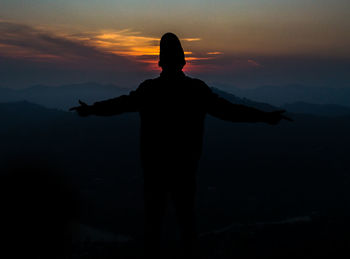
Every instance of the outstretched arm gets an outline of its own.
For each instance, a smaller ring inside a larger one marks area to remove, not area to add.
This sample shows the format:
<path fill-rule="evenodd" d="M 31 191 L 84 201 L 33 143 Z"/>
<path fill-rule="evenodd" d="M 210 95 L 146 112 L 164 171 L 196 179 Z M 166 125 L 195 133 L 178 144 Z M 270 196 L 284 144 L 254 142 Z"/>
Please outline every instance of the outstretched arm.
<path fill-rule="evenodd" d="M 274 125 L 274 124 L 278 124 L 281 119 L 285 119 L 291 121 L 291 119 L 281 114 L 285 112 L 284 110 L 278 110 L 271 112 L 267 112 L 251 107 L 239 104 L 232 103 L 225 99 L 220 97 L 210 91 L 208 103 L 208 113 L 213 116 L 225 120 L 235 122 L 263 122 Z"/>
<path fill-rule="evenodd" d="M 124 95 L 114 98 L 102 101 L 96 102 L 92 105 L 88 105 L 85 103 L 79 100 L 80 106 L 70 108 L 70 111 L 77 111 L 78 114 L 83 117 L 91 115 L 103 116 L 107 116 L 116 115 L 126 112 L 136 112 L 138 109 L 138 89 L 135 91 L 131 91 L 129 95 Z"/>

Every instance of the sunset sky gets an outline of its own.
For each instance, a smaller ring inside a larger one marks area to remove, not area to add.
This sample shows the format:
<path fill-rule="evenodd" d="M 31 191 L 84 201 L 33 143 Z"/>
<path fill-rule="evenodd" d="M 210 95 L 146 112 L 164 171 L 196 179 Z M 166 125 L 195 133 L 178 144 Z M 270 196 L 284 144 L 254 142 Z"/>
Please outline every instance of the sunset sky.
<path fill-rule="evenodd" d="M 157 65 L 160 36 L 169 31 L 178 35 L 184 47 L 187 63 L 184 71 L 191 76 L 199 77 L 213 84 L 242 87 L 253 87 L 269 84 L 298 84 L 333 87 L 350 87 L 349 71 L 350 67 L 350 2 L 346 0 L 279 0 L 212 1 L 202 0 L 153 1 L 71 0 L 30 0 L 0 0 L 0 85 L 15 88 L 38 84 L 56 85 L 60 84 L 93 81 L 133 87 L 146 78 L 158 76 L 159 72 Z"/>

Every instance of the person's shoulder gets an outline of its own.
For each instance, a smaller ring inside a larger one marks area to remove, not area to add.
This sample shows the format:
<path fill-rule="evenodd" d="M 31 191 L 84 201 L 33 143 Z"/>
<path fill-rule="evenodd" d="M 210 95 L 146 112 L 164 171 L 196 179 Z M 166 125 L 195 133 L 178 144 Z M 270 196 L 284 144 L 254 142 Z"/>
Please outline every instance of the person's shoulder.
<path fill-rule="evenodd" d="M 154 82 L 155 79 L 148 79 L 144 80 L 144 81 L 140 83 L 139 87 L 146 87 L 155 83 Z"/>
<path fill-rule="evenodd" d="M 186 77 L 185 75 L 186 80 L 190 81 L 192 85 L 200 87 L 208 87 L 208 85 L 202 80 L 198 78 L 192 77 L 186 75 Z"/>
<path fill-rule="evenodd" d="M 137 89 L 138 92 L 142 92 L 142 93 L 146 91 L 147 91 L 147 89 L 153 88 L 151 87 L 155 84 L 155 80 L 154 82 L 155 79 L 147 79 L 143 81 L 139 84 L 139 85 Z"/>
<path fill-rule="evenodd" d="M 186 75 L 187 79 L 188 80 L 189 80 L 192 86 L 193 87 L 197 90 L 201 90 L 202 92 L 209 93 L 211 92 L 211 88 L 202 80 L 201 79 L 187 76 Z"/>

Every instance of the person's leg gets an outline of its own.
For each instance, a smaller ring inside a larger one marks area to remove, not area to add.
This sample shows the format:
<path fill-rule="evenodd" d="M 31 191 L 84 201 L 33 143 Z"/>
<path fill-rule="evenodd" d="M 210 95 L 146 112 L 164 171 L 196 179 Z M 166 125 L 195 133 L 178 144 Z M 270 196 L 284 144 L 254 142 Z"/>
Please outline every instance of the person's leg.
<path fill-rule="evenodd" d="M 196 183 L 196 179 L 195 170 L 190 171 L 186 170 L 187 172 L 186 176 L 180 178 L 175 181 L 171 192 L 176 211 L 176 214 L 180 228 L 184 251 L 185 255 L 193 258 L 197 256 L 198 250 L 198 243 L 196 230 L 195 213 L 195 205 Z"/>
<path fill-rule="evenodd" d="M 166 187 L 162 185 L 159 179 L 157 179 L 149 175 L 145 175 L 144 182 L 144 195 L 145 217 L 145 254 L 146 258 L 160 258 L 161 239 L 163 220 L 164 212 L 166 207 L 167 195 Z"/>

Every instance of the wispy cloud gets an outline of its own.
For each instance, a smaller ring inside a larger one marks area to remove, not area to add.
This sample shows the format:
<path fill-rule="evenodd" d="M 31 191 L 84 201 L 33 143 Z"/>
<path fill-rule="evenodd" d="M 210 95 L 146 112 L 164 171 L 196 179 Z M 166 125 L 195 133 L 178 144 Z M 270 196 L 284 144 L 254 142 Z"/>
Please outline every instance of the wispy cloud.
<path fill-rule="evenodd" d="M 153 37 L 143 36 L 138 32 L 134 32 L 128 28 L 124 30 L 116 31 L 104 31 L 84 33 L 80 34 L 68 35 L 65 36 L 73 39 L 86 42 L 87 44 L 95 47 L 106 52 L 127 56 L 142 56 L 147 55 L 154 56 L 158 55 L 159 51 L 159 39 Z"/>
<path fill-rule="evenodd" d="M 222 52 L 217 51 L 213 52 L 207 52 L 208 55 L 220 55 L 224 53 Z"/>
<path fill-rule="evenodd" d="M 36 28 L 26 25 L 0 20 L 0 55 L 14 58 L 18 58 L 49 62 L 64 62 L 69 63 L 80 62 L 85 64 L 92 60 L 102 60 L 105 62 L 114 62 L 117 60 L 124 64 L 132 62 L 146 65 L 147 69 L 159 70 L 157 65 L 159 52 L 159 38 L 148 36 L 131 29 L 117 30 L 105 30 L 89 32 L 69 33 L 55 32 L 55 30 L 45 30 Z M 210 52 L 205 55 L 198 55 L 194 52 L 185 50 L 186 59 L 188 63 L 187 71 L 197 64 L 192 61 L 197 61 L 211 59 L 220 52 Z M 201 40 L 202 39 L 193 37 L 194 38 L 184 38 L 179 40 L 190 43 Z"/>
<path fill-rule="evenodd" d="M 71 38 L 56 34 L 50 31 L 45 31 L 26 25 L 3 21 L 0 21 L 0 55 L 5 57 L 50 62 L 57 62 L 82 65 L 93 64 L 118 65 L 126 67 L 133 66 L 132 62 L 124 57 L 115 54 L 113 55 L 102 51 L 88 44 L 82 40 L 75 40 Z"/>
<path fill-rule="evenodd" d="M 148 64 L 150 69 L 159 69 L 157 65 L 159 52 L 159 38 L 152 37 L 143 35 L 139 32 L 134 31 L 131 29 L 118 30 L 120 31 L 105 30 L 80 34 L 66 35 L 64 36 L 72 39 L 86 42 L 87 45 L 93 46 L 102 51 L 128 57 L 133 57 L 136 61 Z M 186 60 L 190 63 L 194 60 L 209 59 L 213 57 L 202 57 L 191 51 L 185 51 Z M 182 38 L 179 40 L 191 43 L 192 42 L 202 40 L 199 38 Z M 216 54 L 221 52 L 212 52 Z"/>
<path fill-rule="evenodd" d="M 27 25 L 0 20 L 0 55 L 12 58 L 26 59 L 36 61 L 65 63 L 85 66 L 87 65 L 108 66 L 133 67 L 137 66 L 147 70 L 159 70 L 158 64 L 159 46 L 159 38 L 148 36 L 131 29 L 115 30 L 85 31 L 77 33 L 71 33 L 47 29 L 40 29 Z M 195 47 L 191 47 L 192 42 L 201 41 L 201 38 L 191 37 L 179 39 L 192 51 L 185 49 L 185 54 L 187 63 L 185 70 L 187 71 L 200 68 L 200 62 L 215 59 L 223 52 L 216 51 L 197 53 Z"/>
<path fill-rule="evenodd" d="M 137 81 L 149 72 L 147 64 L 138 62 L 128 57 L 103 51 L 82 40 L 78 40 L 67 37 L 61 33 L 54 30 L 40 29 L 31 26 L 5 21 L 0 21 L 0 66 L 2 85 L 17 86 L 40 83 L 56 84 L 87 81 L 112 82 L 119 83 L 124 85 L 130 83 L 134 85 Z"/>
<path fill-rule="evenodd" d="M 190 42 L 195 41 L 199 41 L 202 39 L 200 38 L 184 38 L 181 40 Z"/>

